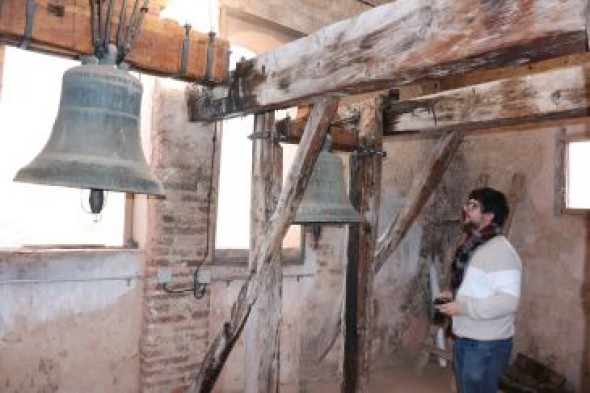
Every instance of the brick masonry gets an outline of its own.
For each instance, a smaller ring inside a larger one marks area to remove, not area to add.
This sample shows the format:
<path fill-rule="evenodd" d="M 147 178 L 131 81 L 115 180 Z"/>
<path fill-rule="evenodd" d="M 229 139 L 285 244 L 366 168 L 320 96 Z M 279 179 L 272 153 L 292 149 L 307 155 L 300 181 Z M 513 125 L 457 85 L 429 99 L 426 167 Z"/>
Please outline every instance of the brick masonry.
<path fill-rule="evenodd" d="M 146 252 L 147 261 L 142 334 L 140 344 L 140 386 L 143 393 L 168 392 L 179 387 L 186 386 L 198 370 L 208 344 L 209 293 L 201 299 L 195 299 L 192 292 L 177 294 L 166 293 L 156 279 L 158 269 L 164 267 L 171 269 L 173 285 L 185 287 L 192 285 L 193 271 L 206 255 L 207 233 L 207 197 L 209 184 L 214 126 L 188 122 L 186 107 L 183 90 L 168 89 L 156 82 L 153 104 L 151 140 L 152 144 L 152 167 L 165 186 L 166 199 L 150 198 L 148 204 L 148 240 Z"/>

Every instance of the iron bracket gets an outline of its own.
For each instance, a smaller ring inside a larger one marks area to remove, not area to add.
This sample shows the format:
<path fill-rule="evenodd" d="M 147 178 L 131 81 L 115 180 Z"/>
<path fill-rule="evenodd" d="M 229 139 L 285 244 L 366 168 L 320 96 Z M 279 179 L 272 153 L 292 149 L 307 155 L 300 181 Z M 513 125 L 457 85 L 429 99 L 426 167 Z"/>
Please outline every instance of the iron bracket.
<path fill-rule="evenodd" d="M 27 49 L 30 43 L 32 37 L 34 21 L 34 17 L 36 9 L 36 4 L 35 0 L 28 0 L 26 7 L 26 18 L 24 34 L 23 38 L 19 45 L 20 49 Z"/>
<path fill-rule="evenodd" d="M 272 132 L 268 131 L 263 131 L 265 132 L 255 132 L 247 136 L 249 137 L 246 137 L 250 140 L 260 140 L 265 139 L 265 140 L 269 139 L 273 139 L 273 137 Z"/>
<path fill-rule="evenodd" d="M 191 25 L 187 23 L 184 27 L 185 31 L 185 35 L 182 44 L 180 64 L 180 72 L 181 76 L 185 76 L 187 72 L 188 62 L 188 58 L 190 51 L 190 37 Z"/>
<path fill-rule="evenodd" d="M 376 156 L 380 156 L 384 158 L 387 157 L 387 152 L 383 150 L 378 150 L 373 148 L 359 147 L 356 151 L 352 153 L 354 156 L 361 157 Z"/>
<path fill-rule="evenodd" d="M 336 120 L 330 123 L 330 126 L 342 126 L 346 124 L 353 124 L 357 125 L 360 120 L 360 111 L 356 111 L 352 114 L 344 118 Z"/>

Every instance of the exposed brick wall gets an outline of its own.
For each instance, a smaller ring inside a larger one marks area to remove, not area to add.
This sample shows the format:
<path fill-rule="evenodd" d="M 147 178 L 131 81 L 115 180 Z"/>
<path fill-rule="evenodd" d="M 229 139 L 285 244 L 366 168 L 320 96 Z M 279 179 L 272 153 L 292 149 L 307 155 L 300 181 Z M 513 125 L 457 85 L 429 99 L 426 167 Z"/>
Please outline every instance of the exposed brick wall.
<path fill-rule="evenodd" d="M 190 291 L 180 294 L 166 293 L 155 279 L 159 267 L 171 268 L 173 276 L 173 285 L 190 286 L 194 270 L 206 254 L 207 224 L 207 196 L 210 178 L 213 128 L 199 123 L 188 123 L 184 91 L 164 88 L 157 82 L 153 99 L 152 144 L 152 167 L 165 186 L 166 199 L 150 198 L 148 205 L 148 240 L 146 250 L 147 263 L 144 305 L 144 324 L 140 346 L 141 367 L 140 378 L 141 391 L 145 393 L 168 392 L 177 387 L 188 385 L 190 379 L 197 371 L 208 345 L 207 327 L 209 312 L 209 293 L 197 300 Z"/>

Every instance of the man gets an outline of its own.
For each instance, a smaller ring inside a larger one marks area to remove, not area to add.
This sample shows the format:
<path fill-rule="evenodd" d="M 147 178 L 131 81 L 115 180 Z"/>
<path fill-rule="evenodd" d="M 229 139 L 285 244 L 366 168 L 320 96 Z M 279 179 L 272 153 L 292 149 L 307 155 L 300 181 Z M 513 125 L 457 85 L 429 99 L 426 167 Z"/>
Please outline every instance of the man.
<path fill-rule="evenodd" d="M 521 279 L 521 260 L 508 240 L 501 234 L 502 228 L 509 211 L 504 194 L 488 187 L 473 190 L 463 208 L 463 227 L 468 236 L 464 243 L 458 248 L 453 263 L 452 285 L 454 300 L 448 303 L 437 306 L 438 310 L 452 318 L 452 329 L 455 336 L 454 353 L 455 376 L 459 393 L 496 393 L 500 379 L 509 362 L 514 332 L 514 323 L 520 297 Z"/>

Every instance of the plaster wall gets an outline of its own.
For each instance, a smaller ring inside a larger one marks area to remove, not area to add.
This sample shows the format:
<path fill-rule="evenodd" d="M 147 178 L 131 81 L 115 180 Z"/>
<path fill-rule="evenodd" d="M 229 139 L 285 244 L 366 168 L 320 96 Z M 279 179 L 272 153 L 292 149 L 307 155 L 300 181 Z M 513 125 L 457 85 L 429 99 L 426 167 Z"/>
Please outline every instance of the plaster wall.
<path fill-rule="evenodd" d="M 295 2 L 287 2 L 280 0 L 271 0 L 263 2 L 252 0 L 220 0 L 221 7 L 232 8 L 248 14 L 254 15 L 290 29 L 300 32 L 306 35 L 311 33 L 325 26 L 338 21 L 349 18 L 370 9 L 370 7 L 359 2 L 355 1 L 351 1 L 309 0 L 302 0 Z"/>
<path fill-rule="evenodd" d="M 13 253 L 0 253 L 0 391 L 7 393 L 28 392 L 115 392 L 125 393 L 138 391 L 139 359 L 139 335 L 141 320 L 141 300 L 143 289 L 143 255 L 136 251 L 112 250 L 95 251 L 74 250 L 70 251 L 25 251 Z"/>
<path fill-rule="evenodd" d="M 562 131 L 559 127 L 468 133 L 438 187 L 418 220 L 397 253 L 383 267 L 376 277 L 376 351 L 390 350 L 395 359 L 403 359 L 415 355 L 425 331 L 425 322 L 429 312 L 428 263 L 434 262 L 444 277 L 455 248 L 461 238 L 457 219 L 463 202 L 470 190 L 480 185 L 482 175 L 487 175 L 488 185 L 508 193 L 514 172 L 526 175 L 525 188 L 516 206 L 514 219 L 509 237 L 523 260 L 523 284 L 520 310 L 518 314 L 514 353 L 523 352 L 566 376 L 570 388 L 581 391 L 585 351 L 585 321 L 587 312 L 583 304 L 585 265 L 588 253 L 586 219 L 582 213 L 556 213 L 558 157 L 557 146 Z M 417 174 L 434 141 L 421 138 L 388 138 L 385 145 L 389 157 L 384 164 L 382 224 L 391 218 L 388 206 L 395 210 L 396 203 L 407 194 L 413 176 Z M 567 135 L 579 135 L 585 132 L 584 126 L 565 127 Z"/>
<path fill-rule="evenodd" d="M 556 149 L 561 133 L 560 128 L 545 128 L 541 129 L 506 132 L 487 135 L 482 133 L 469 138 L 463 143 L 462 150 L 465 161 L 465 170 L 461 172 L 473 182 L 478 173 L 489 173 L 491 186 L 509 192 L 512 173 L 519 172 L 526 174 L 525 192 L 516 209 L 510 239 L 523 260 L 523 281 L 521 305 L 517 320 L 517 330 L 515 340 L 515 352 L 523 352 L 566 376 L 569 387 L 580 392 L 584 346 L 585 312 L 582 301 L 581 291 L 584 285 L 584 271 L 587 251 L 585 218 L 583 214 L 562 214 L 555 211 L 555 200 L 558 196 L 556 182 L 558 155 Z M 581 127 L 571 126 L 565 130 L 571 134 L 579 134 Z M 454 178 L 462 174 L 454 173 Z"/>

